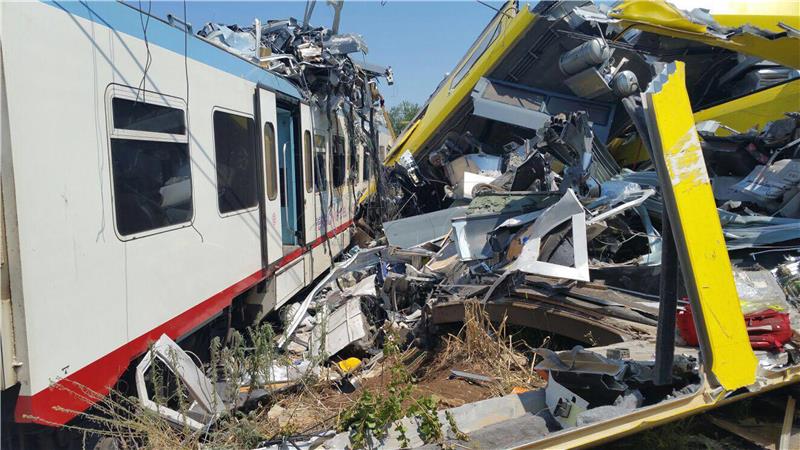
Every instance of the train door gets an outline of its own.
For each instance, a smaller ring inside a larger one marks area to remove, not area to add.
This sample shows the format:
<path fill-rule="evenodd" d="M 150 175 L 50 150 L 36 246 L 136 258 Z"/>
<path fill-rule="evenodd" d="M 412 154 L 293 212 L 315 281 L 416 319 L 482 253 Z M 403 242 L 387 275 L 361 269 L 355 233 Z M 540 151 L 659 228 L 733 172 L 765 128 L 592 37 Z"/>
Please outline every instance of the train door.
<path fill-rule="evenodd" d="M 328 156 L 328 135 L 319 123 L 315 123 L 315 127 L 312 138 L 313 171 L 313 189 L 312 196 L 314 200 L 314 234 L 321 244 L 312 248 L 313 261 L 313 275 L 315 278 L 331 267 L 331 257 L 328 243 L 324 242 L 325 236 L 331 229 L 331 216 L 329 212 L 331 207 L 331 190 L 329 185 Z"/>
<path fill-rule="evenodd" d="M 282 243 L 285 254 L 296 250 L 305 244 L 304 209 L 304 192 L 303 159 L 302 148 L 300 144 L 300 123 L 299 110 L 297 106 L 282 105 L 277 110 L 277 142 L 281 203 Z"/>
<path fill-rule="evenodd" d="M 306 258 L 304 247 L 306 242 L 303 189 L 302 149 L 300 145 L 300 113 L 299 104 L 278 99 L 274 109 L 275 121 L 275 143 L 278 192 L 279 199 L 275 207 L 280 218 L 279 239 L 282 260 L 275 274 L 276 305 L 279 307 L 306 285 Z"/>
<path fill-rule="evenodd" d="M 264 203 L 262 214 L 262 245 L 266 254 L 266 262 L 271 265 L 283 257 L 282 234 L 282 221 L 279 194 L 278 181 L 277 135 L 276 130 L 277 118 L 276 97 L 274 93 L 258 88 L 257 98 L 259 103 L 260 137 L 262 144 L 262 190 L 261 197 Z"/>
<path fill-rule="evenodd" d="M 300 104 L 300 122 L 302 134 L 302 151 L 303 173 L 304 184 L 302 193 L 303 201 L 304 222 L 306 243 L 312 243 L 317 239 L 315 223 L 316 224 L 314 185 L 314 157 L 312 112 L 308 104 Z M 313 267 L 312 254 L 310 251 L 309 256 L 309 267 Z"/>

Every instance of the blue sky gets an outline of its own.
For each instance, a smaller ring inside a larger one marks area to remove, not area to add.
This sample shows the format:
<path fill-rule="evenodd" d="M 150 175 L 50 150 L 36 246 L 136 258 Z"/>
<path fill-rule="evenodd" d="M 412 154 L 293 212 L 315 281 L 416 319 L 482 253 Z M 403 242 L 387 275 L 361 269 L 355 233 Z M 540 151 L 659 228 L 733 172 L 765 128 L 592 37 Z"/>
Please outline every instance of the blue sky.
<path fill-rule="evenodd" d="M 383 4 L 379 1 L 346 1 L 342 11 L 340 32 L 358 33 L 364 36 L 369 48 L 367 60 L 374 63 L 392 67 L 395 75 L 395 86 L 382 85 L 381 89 L 388 105 L 392 106 L 404 100 L 422 104 L 433 91 L 445 74 L 453 68 L 496 12 L 474 1 L 449 1 L 433 2 L 388 0 Z M 197 31 L 207 22 L 245 25 L 252 25 L 255 16 L 261 20 L 286 18 L 291 16 L 302 20 L 305 6 L 304 1 L 238 2 L 189 1 L 187 5 L 188 20 Z M 168 13 L 183 17 L 183 2 L 156 2 L 152 2 L 152 13 L 164 19 Z M 323 0 L 318 0 L 312 18 L 312 25 L 330 26 L 332 22 L 332 8 Z M 142 0 L 142 8 L 147 10 L 148 4 Z M 503 3 L 491 2 L 496 8 Z M 127 1 L 138 6 L 138 1 Z"/>

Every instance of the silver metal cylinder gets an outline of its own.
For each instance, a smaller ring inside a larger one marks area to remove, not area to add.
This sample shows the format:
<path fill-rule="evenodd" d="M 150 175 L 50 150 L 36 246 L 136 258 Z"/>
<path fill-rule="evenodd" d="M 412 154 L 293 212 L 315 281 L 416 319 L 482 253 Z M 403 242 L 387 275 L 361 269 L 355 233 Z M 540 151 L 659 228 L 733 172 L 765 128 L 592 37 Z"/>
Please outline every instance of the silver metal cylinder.
<path fill-rule="evenodd" d="M 566 75 L 573 75 L 587 68 L 598 65 L 608 60 L 611 56 L 611 50 L 605 42 L 600 38 L 595 38 L 580 45 L 562 54 L 559 60 L 559 69 Z"/>
<path fill-rule="evenodd" d="M 612 80 L 611 85 L 613 92 L 620 97 L 626 97 L 635 93 L 639 90 L 638 80 L 635 74 L 632 71 L 626 70 L 616 74 Z"/>

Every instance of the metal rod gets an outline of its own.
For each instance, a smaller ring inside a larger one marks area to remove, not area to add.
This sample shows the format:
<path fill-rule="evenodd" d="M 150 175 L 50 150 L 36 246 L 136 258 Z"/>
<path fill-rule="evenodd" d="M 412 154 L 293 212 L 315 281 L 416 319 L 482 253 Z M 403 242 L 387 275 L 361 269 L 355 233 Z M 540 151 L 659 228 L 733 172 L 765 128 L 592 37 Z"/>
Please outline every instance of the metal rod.
<path fill-rule="evenodd" d="M 660 284 L 660 300 L 656 343 L 655 374 L 654 385 L 667 385 L 672 383 L 672 371 L 674 356 L 676 325 L 678 273 L 677 250 L 669 221 L 668 214 L 664 214 L 662 220 L 662 246 Z"/>
<path fill-rule="evenodd" d="M 179 24 L 183 26 L 185 31 L 192 34 L 192 27 L 191 23 L 189 23 L 170 13 L 171 14 L 167 14 L 167 19 L 169 24 L 173 27 L 178 28 L 175 24 Z"/>

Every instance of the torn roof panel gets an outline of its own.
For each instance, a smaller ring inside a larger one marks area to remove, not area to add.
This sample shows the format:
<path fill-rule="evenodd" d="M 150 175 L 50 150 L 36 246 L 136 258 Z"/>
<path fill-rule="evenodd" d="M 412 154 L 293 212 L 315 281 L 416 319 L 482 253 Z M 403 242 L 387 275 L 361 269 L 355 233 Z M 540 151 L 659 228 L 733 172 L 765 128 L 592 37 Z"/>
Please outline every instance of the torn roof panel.
<path fill-rule="evenodd" d="M 465 101 L 469 98 L 472 89 L 480 78 L 487 75 L 496 65 L 502 61 L 513 44 L 526 32 L 535 21 L 536 17 L 529 9 L 524 7 L 517 12 L 514 1 L 510 1 L 500 8 L 502 12 L 497 14 L 468 52 L 472 54 L 482 40 L 494 36 L 480 55 L 475 55 L 475 59 L 465 57 L 431 96 L 424 108 L 424 115 L 413 122 L 400 135 L 398 143 L 387 156 L 386 165 L 394 164 L 406 148 L 414 153 L 419 150 L 432 135 L 437 132 L 440 125 Z M 471 60 L 471 66 L 455 84 L 455 78 Z M 488 34 L 496 28 L 497 34 Z"/>
<path fill-rule="evenodd" d="M 569 5 L 541 4 L 532 9 L 523 6 L 517 11 L 512 2 L 503 6 L 507 15 L 499 14 L 493 19 L 450 77 L 443 80 L 416 118 L 402 134 L 385 161 L 390 167 L 406 149 L 419 158 L 438 146 L 447 130 L 470 130 L 476 137 L 491 123 L 477 110 L 473 113 L 470 91 L 481 77 L 560 95 L 574 95 L 567 88 L 559 71 L 559 58 L 565 51 L 596 35 L 596 31 Z M 645 59 L 655 57 L 667 62 L 677 58 L 687 63 L 687 80 L 693 89 L 702 93 L 707 84 L 709 67 L 722 68 L 739 52 L 793 67 L 800 67 L 800 39 L 782 30 L 778 24 L 768 27 L 764 25 L 780 17 L 789 17 L 784 23 L 792 27 L 797 13 L 787 11 L 794 5 L 790 2 L 779 2 L 771 5 L 748 25 L 735 28 L 728 27 L 747 23 L 751 7 L 741 4 L 720 8 L 724 23 L 700 9 L 687 13 L 667 3 L 633 0 L 614 5 L 608 22 L 609 44 L 614 49 L 614 61 L 626 60 L 624 69 L 634 71 L 642 80 L 650 76 Z M 614 30 L 625 30 L 628 26 L 651 32 L 644 43 L 627 42 L 627 33 L 613 37 Z M 479 46 L 480 41 L 490 35 L 495 26 L 497 31 L 496 36 L 479 57 L 469 58 Z M 711 99 L 691 97 L 699 103 L 695 107 L 740 95 L 726 91 Z M 605 95 L 597 99 L 611 106 L 616 105 L 616 99 Z M 602 138 L 614 134 L 599 129 L 596 122 L 594 131 Z M 491 122 L 507 131 L 518 132 L 519 128 Z M 465 74 L 462 68 L 471 61 L 473 66 Z M 614 132 L 613 124 L 607 124 L 606 129 Z M 736 16 L 737 7 L 743 12 Z"/>
<path fill-rule="evenodd" d="M 775 32 L 785 31 L 778 26 L 778 22 L 783 22 L 795 28 L 800 27 L 800 11 L 796 0 L 763 0 L 753 1 L 731 0 L 705 2 L 698 5 L 702 8 L 706 8 L 716 21 L 723 26 L 734 28 L 748 24 L 755 27 Z M 671 0 L 670 3 L 683 10 L 690 10 L 698 7 L 697 0 Z"/>
<path fill-rule="evenodd" d="M 766 9 L 769 13 L 751 16 L 749 7 L 745 6 L 743 2 L 734 2 L 726 11 L 723 24 L 712 15 L 704 14 L 704 21 L 698 18 L 697 9 L 687 13 L 662 0 L 628 0 L 615 5 L 608 16 L 621 20 L 620 27 L 631 27 L 656 34 L 698 42 L 771 61 L 794 68 L 800 68 L 800 39 L 779 26 L 779 21 L 796 28 L 798 24 L 797 4 L 793 2 L 769 2 L 771 7 Z M 741 8 L 742 14 L 732 14 L 737 8 Z"/>

